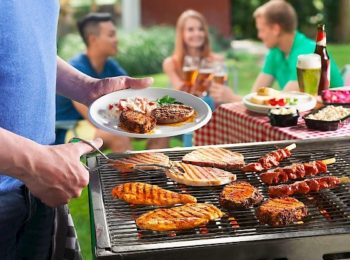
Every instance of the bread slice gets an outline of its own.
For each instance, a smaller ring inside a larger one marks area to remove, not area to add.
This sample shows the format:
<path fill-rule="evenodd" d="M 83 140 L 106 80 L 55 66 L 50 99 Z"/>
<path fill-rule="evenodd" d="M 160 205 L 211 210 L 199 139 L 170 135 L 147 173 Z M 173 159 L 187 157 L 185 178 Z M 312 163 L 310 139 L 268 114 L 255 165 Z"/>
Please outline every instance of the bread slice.
<path fill-rule="evenodd" d="M 255 104 L 262 105 L 268 105 L 268 101 L 273 97 L 269 96 L 266 96 L 252 95 L 250 99 L 250 102 Z"/>
<path fill-rule="evenodd" d="M 271 98 L 278 97 L 280 95 L 280 91 L 274 89 L 269 87 L 260 87 L 257 91 L 257 95 L 260 96 L 269 96 Z"/>

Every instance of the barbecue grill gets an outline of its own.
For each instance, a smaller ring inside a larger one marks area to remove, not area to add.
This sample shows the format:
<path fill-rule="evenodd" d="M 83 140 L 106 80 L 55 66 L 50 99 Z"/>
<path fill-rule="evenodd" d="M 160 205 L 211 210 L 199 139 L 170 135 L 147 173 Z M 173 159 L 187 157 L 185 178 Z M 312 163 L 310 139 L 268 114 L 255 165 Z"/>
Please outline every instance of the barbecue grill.
<path fill-rule="evenodd" d="M 120 174 L 115 170 L 108 167 L 104 167 L 91 174 L 89 190 L 90 194 L 90 209 L 95 257 L 99 259 L 222 259 L 225 257 L 231 259 L 310 259 L 350 259 L 350 184 L 343 184 L 334 189 L 321 191 L 295 197 L 306 205 L 309 210 L 309 214 L 304 221 L 283 227 L 273 227 L 260 224 L 255 215 L 255 208 L 240 210 L 226 210 L 219 205 L 219 197 L 222 187 L 190 187 L 176 183 L 166 177 L 163 170 L 150 170 L 145 173 L 138 171 L 127 174 Z M 111 191 L 114 186 L 130 181 L 136 181 L 154 184 L 172 191 L 191 194 L 197 198 L 198 202 L 205 202 L 212 203 L 226 213 L 222 219 L 210 222 L 205 226 L 185 231 L 157 232 L 138 229 L 134 220 L 143 213 L 159 208 L 155 206 L 142 206 L 130 205 L 123 201 L 112 198 Z M 299 141 L 292 141 L 222 145 L 218 146 L 242 153 L 245 157 L 246 163 L 257 161 L 261 156 L 275 149 L 284 147 L 292 143 L 296 143 L 297 147 L 292 153 L 291 157 L 284 160 L 279 165 L 283 166 L 298 162 L 304 162 L 335 157 L 337 163 L 327 166 L 331 176 L 350 176 L 350 137 L 325 139 L 311 139 Z M 263 184 L 256 173 L 242 173 L 238 170 L 234 170 L 238 180 L 244 180 L 254 185 L 268 199 L 267 186 Z M 180 160 L 187 153 L 198 147 L 161 150 L 173 161 Z M 91 167 L 107 164 L 106 160 L 100 156 L 90 156 L 87 164 Z M 119 154 L 110 154 L 111 158 L 116 159 L 127 156 Z"/>

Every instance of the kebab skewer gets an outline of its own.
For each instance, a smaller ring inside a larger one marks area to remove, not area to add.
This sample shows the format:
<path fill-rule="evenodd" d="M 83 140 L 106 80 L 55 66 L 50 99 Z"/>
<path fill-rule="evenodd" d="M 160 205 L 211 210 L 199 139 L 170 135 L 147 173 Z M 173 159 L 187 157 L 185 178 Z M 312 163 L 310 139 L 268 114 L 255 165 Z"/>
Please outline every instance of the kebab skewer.
<path fill-rule="evenodd" d="M 311 192 L 316 192 L 323 189 L 327 189 L 334 188 L 341 184 L 350 183 L 350 177 L 344 177 L 328 176 L 324 177 L 309 179 L 303 181 L 299 181 L 289 185 L 285 184 L 274 186 L 269 186 L 268 191 L 270 197 L 281 197 L 290 196 L 296 194 L 307 194 Z"/>
<path fill-rule="evenodd" d="M 271 185 L 281 183 L 285 183 L 289 180 L 292 180 L 304 178 L 306 176 L 314 176 L 318 174 L 325 173 L 327 172 L 327 165 L 336 162 L 335 158 L 329 158 L 331 159 L 320 160 L 304 163 L 295 163 L 291 165 L 283 167 L 276 168 L 272 170 L 262 173 L 259 176 L 264 184 Z"/>
<path fill-rule="evenodd" d="M 275 166 L 278 166 L 280 161 L 291 156 L 291 150 L 295 149 L 296 148 L 296 144 L 292 144 L 284 148 L 273 151 L 259 158 L 258 162 L 252 163 L 247 164 L 241 168 L 242 171 L 247 172 L 260 172 L 264 170 L 267 170 Z"/>

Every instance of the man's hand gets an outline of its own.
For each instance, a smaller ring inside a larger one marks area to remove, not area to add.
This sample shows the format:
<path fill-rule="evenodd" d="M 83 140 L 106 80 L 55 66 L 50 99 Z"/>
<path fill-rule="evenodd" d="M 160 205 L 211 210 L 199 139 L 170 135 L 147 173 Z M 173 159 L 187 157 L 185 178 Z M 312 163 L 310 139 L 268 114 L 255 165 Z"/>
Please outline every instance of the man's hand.
<path fill-rule="evenodd" d="M 153 84 L 153 78 L 149 77 L 138 79 L 125 76 L 119 76 L 121 77 L 116 77 L 100 79 L 92 82 L 92 86 L 90 88 L 91 91 L 89 96 L 89 100 L 87 100 L 88 104 L 86 105 L 88 105 L 101 96 L 113 92 L 120 90 L 129 88 L 136 89 L 140 89 L 145 88 Z"/>
<path fill-rule="evenodd" d="M 86 75 L 74 68 L 59 57 L 57 59 L 57 74 L 56 87 L 57 93 L 61 95 L 88 106 L 95 100 L 101 96 L 113 92 L 124 89 L 131 88 L 138 89 L 145 88 L 153 84 L 153 78 L 148 77 L 139 79 L 124 76 L 101 79 L 96 79 Z"/>
<path fill-rule="evenodd" d="M 21 178 L 32 194 L 38 198 L 47 205 L 53 207 L 67 203 L 72 198 L 79 197 L 83 188 L 89 183 L 89 173 L 83 166 L 80 161 L 80 157 L 84 154 L 91 152 L 92 148 L 88 145 L 83 143 L 70 143 L 66 144 L 53 146 L 41 146 L 38 153 L 32 154 L 27 167 L 27 173 Z M 98 138 L 92 142 L 95 146 L 100 147 L 102 144 L 102 139 Z"/>

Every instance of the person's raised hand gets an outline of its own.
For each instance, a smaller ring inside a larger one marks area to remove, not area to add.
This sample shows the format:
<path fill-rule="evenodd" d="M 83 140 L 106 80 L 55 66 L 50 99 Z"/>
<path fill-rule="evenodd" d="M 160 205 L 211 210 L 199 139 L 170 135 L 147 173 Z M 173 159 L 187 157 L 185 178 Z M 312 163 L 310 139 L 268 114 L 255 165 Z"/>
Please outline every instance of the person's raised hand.
<path fill-rule="evenodd" d="M 109 93 L 124 89 L 130 88 L 135 89 L 140 89 L 148 87 L 153 84 L 153 78 L 149 77 L 141 78 L 139 79 L 126 76 L 121 76 L 117 77 L 113 77 L 109 78 L 99 79 L 92 81 L 91 91 L 86 105 L 88 105 L 101 96 L 105 95 Z"/>
<path fill-rule="evenodd" d="M 233 102 L 240 101 L 241 99 L 241 97 L 237 95 L 234 94 L 232 90 L 228 87 L 224 85 L 216 83 L 213 83 L 210 87 L 209 91 L 209 95 L 213 98 L 216 104 L 220 104 Z"/>
<path fill-rule="evenodd" d="M 89 183 L 89 174 L 80 161 L 81 156 L 92 151 L 91 147 L 85 143 L 79 142 L 60 145 L 42 146 L 38 153 L 30 155 L 27 170 L 27 175 L 22 178 L 23 181 L 33 195 L 40 199 L 44 203 L 49 206 L 54 207 L 67 203 L 71 198 L 75 198 L 80 196 L 83 188 Z M 98 138 L 91 142 L 97 147 L 101 147 L 103 142 L 101 138 Z"/>

